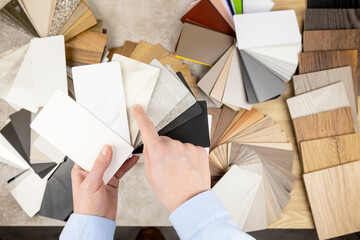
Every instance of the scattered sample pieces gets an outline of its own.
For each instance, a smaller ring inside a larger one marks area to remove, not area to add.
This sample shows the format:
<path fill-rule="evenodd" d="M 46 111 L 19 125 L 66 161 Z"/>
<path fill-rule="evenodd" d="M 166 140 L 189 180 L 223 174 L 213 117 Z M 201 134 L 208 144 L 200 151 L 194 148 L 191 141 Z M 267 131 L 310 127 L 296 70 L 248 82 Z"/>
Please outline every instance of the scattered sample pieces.
<path fill-rule="evenodd" d="M 98 153 L 105 143 L 111 145 L 113 149 L 113 160 L 108 168 L 105 172 L 103 180 L 106 184 L 130 155 L 133 149 L 128 143 L 113 132 L 97 119 L 75 102 L 60 91 L 57 91 L 52 97 L 44 108 L 37 116 L 30 126 L 32 128 L 53 145 L 73 160 L 85 170 L 90 171 Z M 65 118 L 60 116 L 68 116 Z M 72 136 L 70 139 L 68 136 Z M 92 131 L 87 130 L 92 129 Z"/>
<path fill-rule="evenodd" d="M 69 0 L 67 1 L 57 0 L 56 3 L 54 15 L 52 20 L 51 25 L 49 32 L 49 35 L 53 36 L 57 34 L 61 29 L 69 18 L 74 12 L 78 6 L 81 2 L 81 0 Z"/>

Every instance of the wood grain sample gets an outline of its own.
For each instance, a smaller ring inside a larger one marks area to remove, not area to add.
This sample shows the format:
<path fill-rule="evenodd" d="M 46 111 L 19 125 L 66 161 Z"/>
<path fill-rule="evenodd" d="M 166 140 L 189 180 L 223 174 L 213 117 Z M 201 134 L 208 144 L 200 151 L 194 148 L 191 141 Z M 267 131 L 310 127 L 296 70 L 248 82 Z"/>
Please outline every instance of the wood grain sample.
<path fill-rule="evenodd" d="M 347 107 L 317 114 L 295 119 L 293 121 L 294 129 L 298 145 L 300 147 L 300 142 L 310 140 L 329 137 L 347 134 L 355 133 L 355 128 L 352 115 L 351 108 Z"/>
<path fill-rule="evenodd" d="M 81 33 L 91 27 L 97 24 L 96 18 L 94 16 L 90 9 L 88 9 L 76 22 L 63 33 L 65 40 L 66 41 Z"/>
<path fill-rule="evenodd" d="M 353 80 L 351 68 L 350 66 L 345 67 L 327 70 L 310 73 L 293 76 L 293 80 L 295 95 L 297 95 L 312 91 L 338 82 L 343 82 L 348 96 L 354 119 L 355 126 L 357 131 L 359 130 L 358 126 L 357 115 L 357 100 L 355 96 L 353 84 Z"/>
<path fill-rule="evenodd" d="M 219 119 L 222 109 L 213 109 L 209 108 L 208 110 L 207 108 L 208 114 L 212 116 L 211 127 L 210 142 L 213 136 L 218 123 Z"/>
<path fill-rule="evenodd" d="M 308 141 L 301 142 L 302 157 L 304 172 L 305 173 L 311 172 L 342 164 L 344 164 L 360 160 L 360 134 L 349 134 L 345 135 L 339 136 Z"/>
<path fill-rule="evenodd" d="M 100 63 L 106 43 L 107 36 L 106 34 L 88 31 L 85 31 L 66 42 L 65 46 L 66 48 L 66 59 L 70 61 L 91 64 Z"/>
<path fill-rule="evenodd" d="M 358 96 L 358 85 L 359 79 L 357 78 L 358 60 L 358 50 L 342 50 L 340 51 L 326 51 L 306 52 L 300 53 L 299 58 L 299 72 L 300 74 L 319 71 L 329 69 L 348 66 L 352 66 L 353 80 L 354 86 L 355 96 Z"/>
<path fill-rule="evenodd" d="M 140 40 L 136 47 L 130 56 L 132 59 L 140 61 L 140 59 L 150 51 L 154 46 L 151 44 L 143 40 Z"/>
<path fill-rule="evenodd" d="M 360 29 L 360 9 L 349 9 L 343 8 L 345 9 L 307 9 L 305 19 L 305 30 L 327 30 L 348 29 Z"/>
<path fill-rule="evenodd" d="M 140 61 L 144 63 L 148 64 L 154 59 L 158 59 L 165 56 L 170 53 L 160 44 L 156 44 L 147 54 L 140 58 Z"/>
<path fill-rule="evenodd" d="M 74 11 L 70 16 L 65 23 L 61 28 L 57 34 L 63 34 L 78 20 L 90 9 L 84 1 L 81 1 Z"/>
<path fill-rule="evenodd" d="M 359 183 L 360 179 L 360 161 L 355 162 L 326 169 L 310 173 L 304 175 L 304 179 L 318 235 L 320 239 L 327 239 L 336 237 L 359 231 L 360 229 L 360 216 L 359 212 L 360 206 L 360 187 Z"/>
<path fill-rule="evenodd" d="M 231 122 L 237 113 L 237 112 L 226 106 L 225 105 L 222 109 L 221 116 L 220 114 L 218 125 L 215 131 L 210 145 L 210 149 L 213 149 L 217 144 L 221 136 L 225 130 Z"/>
<path fill-rule="evenodd" d="M 176 56 L 174 52 L 171 53 L 165 56 L 158 59 L 160 63 L 161 63 L 165 66 L 168 65 L 172 66 L 172 67 L 181 65 L 183 64 L 181 60 L 178 58 Z"/>
<path fill-rule="evenodd" d="M 304 51 L 316 51 L 337 50 L 354 50 L 354 49 L 358 50 L 358 63 L 360 59 L 360 29 L 345 29 L 343 30 L 334 30 L 312 31 L 305 31 L 303 34 L 303 43 Z M 357 74 L 357 80 L 360 80 L 360 70 L 358 65 Z M 359 82 L 357 87 L 360 88 Z"/>
<path fill-rule="evenodd" d="M 339 82 L 334 84 L 309 92 L 287 99 L 287 103 L 289 108 L 290 114 L 292 119 L 294 119 L 332 110 L 344 107 L 350 107 L 349 99 L 346 92 L 345 87 L 343 82 Z M 357 121 L 356 115 L 353 122 Z"/>
<path fill-rule="evenodd" d="M 130 57 L 133 52 L 137 46 L 138 43 L 130 41 L 125 41 L 122 49 L 121 53 L 118 54 L 125 56 L 126 57 Z"/>

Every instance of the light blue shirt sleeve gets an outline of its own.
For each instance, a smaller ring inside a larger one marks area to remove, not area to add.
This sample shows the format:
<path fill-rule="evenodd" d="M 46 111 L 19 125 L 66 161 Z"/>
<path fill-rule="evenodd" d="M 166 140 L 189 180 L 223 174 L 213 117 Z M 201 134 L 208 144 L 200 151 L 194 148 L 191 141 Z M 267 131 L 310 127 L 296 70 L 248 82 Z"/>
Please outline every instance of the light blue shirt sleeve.
<path fill-rule="evenodd" d="M 115 221 L 100 217 L 96 216 L 77 214 L 72 214 L 66 224 L 60 236 L 60 240 L 84 239 L 89 240 L 96 240 L 100 239 L 105 240 L 113 240 L 116 227 Z"/>
<path fill-rule="evenodd" d="M 232 218 L 221 202 L 219 200 L 212 191 L 206 191 L 190 199 L 179 207 L 170 215 L 169 219 L 181 239 L 182 240 L 208 240 L 217 239 L 238 240 L 253 240 L 253 238 L 240 230 L 236 222 Z"/>

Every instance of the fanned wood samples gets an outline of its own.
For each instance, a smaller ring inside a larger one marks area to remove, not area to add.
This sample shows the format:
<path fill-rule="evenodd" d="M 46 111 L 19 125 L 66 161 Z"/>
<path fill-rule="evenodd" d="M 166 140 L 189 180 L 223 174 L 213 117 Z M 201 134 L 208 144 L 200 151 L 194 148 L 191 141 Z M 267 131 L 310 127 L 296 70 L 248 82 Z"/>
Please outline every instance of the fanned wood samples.
<path fill-rule="evenodd" d="M 231 183 L 230 178 L 236 181 L 237 176 L 229 177 L 234 175 L 235 170 L 230 170 L 237 167 L 241 169 L 261 176 L 262 180 L 259 188 L 254 188 L 255 193 L 247 192 L 246 197 L 250 199 L 246 202 L 240 201 L 230 204 L 235 199 L 227 194 L 219 194 L 218 197 L 224 203 L 225 207 L 235 213 L 234 217 L 242 231 L 253 231 L 263 229 L 269 224 L 275 221 L 282 210 L 287 204 L 290 198 L 290 192 L 294 186 L 295 177 L 292 174 L 294 155 L 291 143 L 288 143 L 285 134 L 275 122 L 269 117 L 265 116 L 260 112 L 254 109 L 248 111 L 243 109 L 237 112 L 226 106 L 224 106 L 221 111 L 218 122 L 211 141 L 212 149 L 209 155 L 209 158 L 213 184 L 217 183 L 214 188 L 216 193 L 222 192 L 231 189 L 231 184 L 238 184 L 235 182 Z M 239 188 L 239 192 L 243 191 L 253 183 L 249 179 L 246 184 Z M 242 218 L 235 214 L 242 212 Z M 220 178 L 225 174 L 224 179 Z M 226 175 L 229 170 L 229 176 Z"/>

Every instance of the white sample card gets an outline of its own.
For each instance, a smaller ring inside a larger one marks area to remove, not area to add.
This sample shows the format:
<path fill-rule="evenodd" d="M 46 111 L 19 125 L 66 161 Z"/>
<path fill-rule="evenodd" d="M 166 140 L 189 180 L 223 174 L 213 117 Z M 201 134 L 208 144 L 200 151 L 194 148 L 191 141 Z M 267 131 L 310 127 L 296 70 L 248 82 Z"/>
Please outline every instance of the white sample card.
<path fill-rule="evenodd" d="M 103 146 L 107 144 L 111 146 L 113 150 L 113 158 L 111 163 L 105 173 L 103 178 L 105 185 L 111 179 L 125 161 L 131 154 L 133 149 L 129 144 L 94 116 L 65 94 L 58 89 L 42 110 L 31 124 L 31 128 L 37 132 L 51 144 L 85 170 L 90 171 L 95 161 Z"/>
<path fill-rule="evenodd" d="M 6 99 L 5 100 L 9 103 L 25 109 L 32 112 L 37 112 L 38 108 L 34 101 L 34 95 L 32 75 L 32 62 L 31 55 L 32 49 L 31 44 L 24 58 L 17 74 L 9 91 Z"/>
<path fill-rule="evenodd" d="M 120 62 L 126 102 L 130 133 L 131 142 L 132 146 L 135 142 L 139 129 L 136 122 L 132 112 L 133 108 L 136 104 L 140 105 L 146 112 L 152 94 L 159 75 L 160 70 L 157 68 L 129 58 L 122 56 L 118 54 L 114 54 L 111 62 Z"/>
<path fill-rule="evenodd" d="M 243 80 L 240 65 L 240 54 L 237 48 L 235 52 L 234 52 L 226 83 L 225 88 L 223 95 L 222 101 L 224 104 L 228 104 L 239 108 L 243 108 L 251 111 L 252 105 L 248 103 Z"/>
<path fill-rule="evenodd" d="M 119 62 L 112 62 L 108 63 L 103 63 L 76 67 L 72 68 L 74 86 L 76 101 L 101 121 L 122 138 L 130 144 L 130 136 L 129 129 L 126 106 L 121 70 Z"/>
<path fill-rule="evenodd" d="M 234 15 L 234 21 L 236 29 L 237 41 L 239 49 L 246 49 L 251 48 L 285 44 L 301 42 L 301 36 L 295 12 L 294 10 L 287 10 L 283 11 L 279 11 Z"/>
<path fill-rule="evenodd" d="M 250 13 L 263 12 L 267 12 L 271 10 L 275 3 L 270 0 L 242 0 L 243 9 L 243 13 Z"/>
<path fill-rule="evenodd" d="M 34 99 L 35 104 L 40 107 L 44 106 L 48 100 L 53 94 L 58 89 L 67 94 L 68 89 L 67 86 L 67 76 L 66 67 L 65 50 L 64 35 L 58 35 L 58 36 L 42 38 L 36 38 L 31 40 L 32 77 L 33 81 Z"/>

